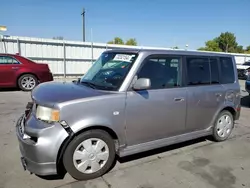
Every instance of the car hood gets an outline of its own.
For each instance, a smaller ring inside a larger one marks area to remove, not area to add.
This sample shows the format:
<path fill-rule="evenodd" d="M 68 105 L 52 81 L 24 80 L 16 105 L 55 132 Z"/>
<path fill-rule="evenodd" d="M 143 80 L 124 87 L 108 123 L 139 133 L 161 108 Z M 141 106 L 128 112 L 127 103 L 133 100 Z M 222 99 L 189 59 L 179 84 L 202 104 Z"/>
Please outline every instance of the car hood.
<path fill-rule="evenodd" d="M 72 100 L 90 97 L 100 96 L 103 95 L 112 94 L 112 92 L 102 91 L 93 89 L 78 83 L 70 82 L 46 82 L 41 84 L 40 84 L 36 87 L 33 90 L 31 94 L 32 95 L 32 99 L 38 104 L 46 106 L 53 106 L 56 104 Z"/>

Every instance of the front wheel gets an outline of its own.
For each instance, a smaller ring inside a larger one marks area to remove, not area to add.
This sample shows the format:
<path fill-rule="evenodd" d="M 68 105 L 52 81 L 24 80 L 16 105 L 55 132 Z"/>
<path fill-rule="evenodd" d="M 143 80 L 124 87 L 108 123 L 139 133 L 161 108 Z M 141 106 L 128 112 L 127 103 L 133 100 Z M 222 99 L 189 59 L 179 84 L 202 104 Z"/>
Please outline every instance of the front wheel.
<path fill-rule="evenodd" d="M 67 172 L 74 178 L 77 180 L 87 180 L 96 178 L 101 176 L 107 172 L 111 167 L 115 160 L 115 149 L 114 142 L 110 135 L 106 132 L 101 130 L 89 130 L 75 137 L 70 143 L 66 149 L 63 158 L 63 163 Z"/>
<path fill-rule="evenodd" d="M 233 129 L 234 125 L 234 120 L 232 115 L 229 111 L 225 110 L 221 112 L 220 112 L 216 119 L 213 131 L 213 136 L 216 142 L 217 141 L 222 141 L 227 140 L 231 133 Z"/>

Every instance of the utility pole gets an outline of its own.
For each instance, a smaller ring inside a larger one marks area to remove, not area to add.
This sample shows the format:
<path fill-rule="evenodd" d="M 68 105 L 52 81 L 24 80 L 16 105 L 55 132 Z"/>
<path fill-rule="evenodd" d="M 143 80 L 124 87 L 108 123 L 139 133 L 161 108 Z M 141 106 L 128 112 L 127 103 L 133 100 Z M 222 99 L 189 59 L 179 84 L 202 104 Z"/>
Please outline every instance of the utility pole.
<path fill-rule="evenodd" d="M 85 10 L 84 7 L 81 14 L 82 16 L 82 22 L 83 26 L 82 24 L 83 30 L 83 34 L 82 32 L 83 36 L 83 42 L 85 42 Z"/>
<path fill-rule="evenodd" d="M 4 39 L 4 35 L 1 34 L 1 32 L 7 31 L 7 27 L 5 26 L 0 25 L 0 41 L 2 44 L 4 52 L 6 53 L 6 47 Z"/>
<path fill-rule="evenodd" d="M 91 62 L 93 65 L 94 60 L 93 62 L 93 36 L 92 27 L 91 30 Z"/>

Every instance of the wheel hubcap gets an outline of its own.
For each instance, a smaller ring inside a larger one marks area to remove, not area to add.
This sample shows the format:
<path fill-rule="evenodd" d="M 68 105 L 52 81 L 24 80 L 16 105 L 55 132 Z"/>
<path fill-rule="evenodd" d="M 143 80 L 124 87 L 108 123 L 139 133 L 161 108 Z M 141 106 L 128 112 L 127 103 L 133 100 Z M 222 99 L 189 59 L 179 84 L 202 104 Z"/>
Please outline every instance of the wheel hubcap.
<path fill-rule="evenodd" d="M 217 131 L 218 137 L 219 135 L 222 139 L 223 138 L 229 135 L 232 129 L 233 123 L 233 122 L 230 116 L 226 115 L 224 115 L 220 117 L 217 123 Z"/>
<path fill-rule="evenodd" d="M 25 77 L 21 80 L 21 84 L 23 88 L 28 89 L 29 89 L 29 90 L 34 88 L 36 83 L 34 78 L 32 77 Z"/>
<path fill-rule="evenodd" d="M 108 161 L 109 155 L 109 149 L 107 145 L 103 140 L 96 138 L 91 138 L 84 141 L 78 145 L 73 154 L 73 162 L 76 169 L 83 173 L 88 174 L 96 172 L 102 168 L 106 163 Z"/>

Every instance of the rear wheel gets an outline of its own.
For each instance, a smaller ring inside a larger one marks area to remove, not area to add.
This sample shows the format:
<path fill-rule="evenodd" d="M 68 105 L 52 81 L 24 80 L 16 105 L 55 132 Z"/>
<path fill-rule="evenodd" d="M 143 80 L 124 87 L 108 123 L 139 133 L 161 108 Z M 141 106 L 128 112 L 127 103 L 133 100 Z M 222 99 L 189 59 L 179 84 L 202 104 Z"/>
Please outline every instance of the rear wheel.
<path fill-rule="evenodd" d="M 233 129 L 234 125 L 234 120 L 232 115 L 229 111 L 225 110 L 221 112 L 220 112 L 215 122 L 213 133 L 213 138 L 214 136 L 215 141 L 222 141 L 227 140 L 231 133 Z"/>
<path fill-rule="evenodd" d="M 111 167 L 115 159 L 115 149 L 114 142 L 110 135 L 106 132 L 101 130 L 89 130 L 75 137 L 68 146 L 64 154 L 63 159 L 63 163 L 67 172 L 74 178 L 78 180 L 87 180 L 99 177 L 106 173 Z"/>
<path fill-rule="evenodd" d="M 18 85 L 21 90 L 26 91 L 30 91 L 35 88 L 38 84 L 38 80 L 37 79 L 34 75 L 30 74 L 25 74 L 21 76 L 18 80 Z"/>

